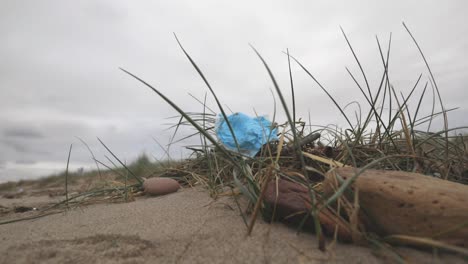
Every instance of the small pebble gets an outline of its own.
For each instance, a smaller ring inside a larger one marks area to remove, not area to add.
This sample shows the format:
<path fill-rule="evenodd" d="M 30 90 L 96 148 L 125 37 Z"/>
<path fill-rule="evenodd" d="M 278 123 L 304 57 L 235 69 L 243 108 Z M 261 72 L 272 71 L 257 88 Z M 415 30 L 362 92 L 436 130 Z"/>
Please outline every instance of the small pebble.
<path fill-rule="evenodd" d="M 170 178 L 164 178 L 156 177 L 154 178 L 150 178 L 145 180 L 143 184 L 143 188 L 145 192 L 146 193 L 150 195 L 163 195 L 171 193 L 176 192 L 180 187 L 179 183 L 175 180 Z"/>

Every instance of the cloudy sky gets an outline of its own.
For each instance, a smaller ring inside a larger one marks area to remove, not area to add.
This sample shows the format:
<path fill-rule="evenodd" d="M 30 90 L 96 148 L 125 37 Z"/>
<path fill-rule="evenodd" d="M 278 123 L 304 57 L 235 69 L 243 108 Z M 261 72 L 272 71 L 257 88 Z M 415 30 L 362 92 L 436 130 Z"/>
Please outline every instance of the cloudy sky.
<path fill-rule="evenodd" d="M 74 144 L 71 161 L 72 168 L 92 166 L 91 156 L 77 137 L 86 141 L 99 159 L 104 160 L 105 151 L 95 137 L 101 138 L 121 159 L 130 161 L 144 152 L 159 158 L 164 154 L 151 137 L 165 144 L 171 135 L 167 125 L 177 121 L 168 118 L 176 113 L 151 91 L 118 69 L 122 66 L 158 88 L 187 111 L 201 111 L 201 107 L 188 93 L 202 99 L 207 89 L 179 48 L 173 36 L 173 31 L 202 69 L 225 105 L 234 111 L 254 115 L 254 109 L 261 115 L 273 116 L 272 84 L 264 68 L 248 44 L 255 46 L 266 59 L 284 90 L 289 92 L 287 58 L 283 53 L 287 47 L 343 105 L 353 101 L 365 102 L 344 67 L 348 67 L 362 80 L 359 71 L 340 30 L 340 25 L 345 30 L 368 75 L 371 86 L 377 89 L 382 69 L 375 36 L 379 37 L 386 48 L 389 32 L 393 33 L 390 68 L 391 81 L 397 90 L 407 94 L 420 74 L 424 84 L 428 79 L 428 73 L 418 52 L 401 23 L 405 21 L 419 42 L 432 68 L 447 107 L 461 107 L 449 116 L 450 126 L 463 126 L 468 112 L 466 87 L 468 83 L 468 25 L 466 21 L 467 1 L 233 1 L 121 1 L 117 0 L 37 1 L 2 0 L 0 6 L 0 181 L 36 177 L 65 169 L 69 144 Z M 326 96 L 297 65 L 292 65 L 296 89 L 298 116 L 307 117 L 309 112 L 314 125 L 345 124 Z M 182 148 L 172 148 L 173 156 L 180 157 Z"/>

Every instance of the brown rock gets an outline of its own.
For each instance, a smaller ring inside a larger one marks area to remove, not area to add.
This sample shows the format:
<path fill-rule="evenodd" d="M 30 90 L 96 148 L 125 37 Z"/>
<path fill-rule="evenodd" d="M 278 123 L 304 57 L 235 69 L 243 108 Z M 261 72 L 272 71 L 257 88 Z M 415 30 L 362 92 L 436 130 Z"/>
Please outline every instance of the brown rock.
<path fill-rule="evenodd" d="M 374 231 L 383 235 L 392 235 L 396 234 L 423 237 L 432 237 L 437 234 L 448 231 L 465 223 L 464 227 L 434 238 L 460 246 L 468 247 L 468 209 L 468 186 L 420 174 L 397 171 L 367 170 L 358 177 L 352 187 L 359 189 L 359 203 L 376 227 Z M 352 177 L 360 169 L 348 168 L 335 169 L 329 172 L 323 184 L 325 197 L 331 196 L 337 188 L 336 174 L 345 179 Z M 352 196 L 347 198 L 352 200 Z"/>
<path fill-rule="evenodd" d="M 145 192 L 146 193 L 150 195 L 163 195 L 171 193 L 176 192 L 180 187 L 179 183 L 175 180 L 170 178 L 162 178 L 157 177 L 153 178 L 150 178 L 145 180 L 143 184 L 143 188 Z"/>
<path fill-rule="evenodd" d="M 300 184 L 285 180 L 279 178 L 278 183 L 278 199 L 276 198 L 277 194 L 276 189 L 276 181 L 270 181 L 267 187 L 264 198 L 264 202 L 270 205 L 274 205 L 277 201 L 276 206 L 277 204 L 276 210 L 278 219 L 281 220 L 291 215 L 300 213 L 303 215 L 307 212 L 310 207 L 310 199 L 308 193 L 308 189 Z"/>
<path fill-rule="evenodd" d="M 304 218 L 306 214 L 310 212 L 311 206 L 311 202 L 308 189 L 303 185 L 286 180 L 280 179 L 278 181 L 278 193 L 276 190 L 276 181 L 271 181 L 267 187 L 264 198 L 264 203 L 273 209 L 276 203 L 276 210 L 275 219 L 281 221 L 297 226 Z M 324 208 L 319 214 L 319 219 L 325 234 L 332 235 L 334 232 L 337 225 L 338 227 L 338 238 L 342 241 L 351 241 L 351 234 L 347 224 L 343 222 L 343 220 L 335 216 L 331 210 Z M 310 215 L 305 223 L 303 227 L 307 230 L 314 230 L 314 220 Z"/>

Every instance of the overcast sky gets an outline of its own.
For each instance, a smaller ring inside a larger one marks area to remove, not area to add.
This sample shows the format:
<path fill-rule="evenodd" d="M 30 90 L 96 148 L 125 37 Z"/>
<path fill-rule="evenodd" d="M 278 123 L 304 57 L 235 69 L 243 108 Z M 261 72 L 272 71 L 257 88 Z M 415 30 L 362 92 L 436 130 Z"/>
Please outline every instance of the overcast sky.
<path fill-rule="evenodd" d="M 0 182 L 14 179 L 35 177 L 64 170 L 69 146 L 74 144 L 71 161 L 72 168 L 89 167 L 93 163 L 89 153 L 76 137 L 84 139 L 101 161 L 105 152 L 96 139 L 101 138 L 121 159 L 130 161 L 144 152 L 159 158 L 163 154 L 152 137 L 166 144 L 171 134 L 166 124 L 177 121 L 165 118 L 176 115 L 174 111 L 154 93 L 118 69 L 122 66 L 155 86 L 188 111 L 201 111 L 201 107 L 188 93 L 202 99 L 207 89 L 176 43 L 173 32 L 177 34 L 182 43 L 207 76 L 222 102 L 235 112 L 254 113 L 271 117 L 273 113 L 272 84 L 264 68 L 248 44 L 255 46 L 268 62 L 284 91 L 289 94 L 286 48 L 305 65 L 342 105 L 354 101 L 365 102 L 344 67 L 348 67 L 362 81 L 358 68 L 340 30 L 340 25 L 345 30 L 375 90 L 379 83 L 382 67 L 375 36 L 379 37 L 386 49 L 389 32 L 393 33 L 390 68 L 391 81 L 397 90 L 407 94 L 420 74 L 424 84 L 428 79 L 428 73 L 416 48 L 401 23 L 405 21 L 419 42 L 432 68 L 447 107 L 461 107 L 449 115 L 450 126 L 460 126 L 466 124 L 468 94 L 465 89 L 468 82 L 468 25 L 467 21 L 468 2 L 464 1 L 235 1 L 115 1 L 38 1 L 2 0 L 0 6 Z M 319 125 L 344 124 L 339 114 L 326 96 L 297 65 L 293 65 L 298 115 L 307 118 L 310 111 L 312 123 Z M 173 148 L 173 155 L 181 156 L 181 149 Z M 278 113 L 281 122 L 285 115 Z M 216 109 L 210 98 L 210 105 Z"/>

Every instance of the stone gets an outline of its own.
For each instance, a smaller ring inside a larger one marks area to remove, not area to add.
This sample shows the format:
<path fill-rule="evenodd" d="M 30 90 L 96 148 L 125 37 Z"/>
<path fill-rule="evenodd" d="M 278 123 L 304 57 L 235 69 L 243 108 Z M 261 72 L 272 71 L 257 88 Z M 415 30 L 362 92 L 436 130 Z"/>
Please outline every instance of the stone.
<path fill-rule="evenodd" d="M 468 186 L 416 173 L 397 171 L 373 170 L 365 170 L 351 186 L 353 190 L 358 190 L 360 205 L 374 226 L 369 230 L 384 236 L 391 235 L 404 235 L 430 238 L 439 233 L 446 233 L 433 238 L 459 246 L 468 247 L 468 197 Z M 359 169 L 349 167 L 335 169 L 327 173 L 326 178 L 323 184 L 325 198 L 333 195 L 338 187 L 337 174 L 344 179 L 352 177 Z M 347 193 L 347 198 L 352 202 L 353 196 Z M 453 228 L 464 224 L 464 227 L 454 230 Z"/>
<path fill-rule="evenodd" d="M 268 183 L 264 197 L 264 203 L 272 211 L 276 203 L 276 209 L 274 219 L 284 222 L 291 225 L 298 226 L 304 218 L 311 208 L 311 201 L 308 188 L 298 183 L 282 179 L 278 179 L 277 181 L 273 180 Z M 343 222 L 343 220 L 335 216 L 332 211 L 325 207 L 319 214 L 319 218 L 322 229 L 326 235 L 333 235 L 337 226 L 338 228 L 338 239 L 341 241 L 351 241 L 352 239 L 350 230 L 347 224 Z M 304 225 L 304 230 L 314 231 L 315 228 L 315 224 L 312 216 L 309 216 Z M 278 193 L 276 190 L 278 185 Z"/>
<path fill-rule="evenodd" d="M 155 178 L 150 178 L 145 180 L 143 184 L 143 186 L 144 192 L 150 195 L 163 195 L 171 193 L 176 192 L 180 187 L 179 183 L 176 180 L 169 178 L 153 177 Z"/>

